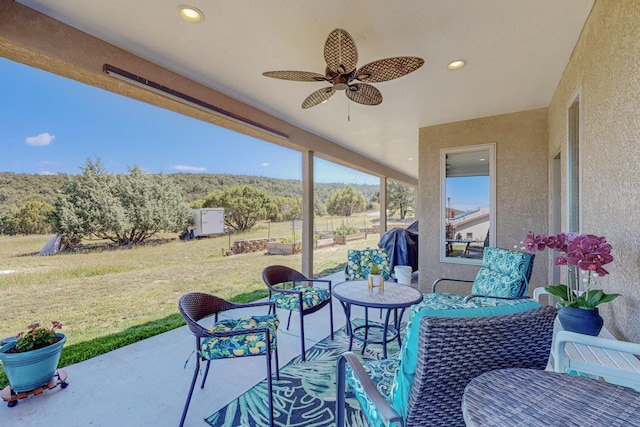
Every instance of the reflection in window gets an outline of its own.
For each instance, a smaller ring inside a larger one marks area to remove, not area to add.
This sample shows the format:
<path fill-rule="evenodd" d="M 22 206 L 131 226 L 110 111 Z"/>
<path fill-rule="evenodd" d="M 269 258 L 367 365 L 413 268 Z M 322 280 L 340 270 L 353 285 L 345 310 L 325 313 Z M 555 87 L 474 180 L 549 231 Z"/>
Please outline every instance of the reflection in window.
<path fill-rule="evenodd" d="M 492 195 L 493 145 L 485 145 L 444 151 L 442 156 L 443 164 L 444 195 L 443 214 L 444 258 L 451 262 L 474 263 L 482 257 L 483 248 L 489 245 L 489 238 L 493 214 L 492 206 L 493 200 Z"/>

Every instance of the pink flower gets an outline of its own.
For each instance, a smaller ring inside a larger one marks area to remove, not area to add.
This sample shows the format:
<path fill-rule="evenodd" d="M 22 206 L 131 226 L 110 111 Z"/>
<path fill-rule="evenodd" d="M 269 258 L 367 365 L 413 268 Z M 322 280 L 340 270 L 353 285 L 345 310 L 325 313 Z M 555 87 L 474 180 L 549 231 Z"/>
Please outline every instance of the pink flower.
<path fill-rule="evenodd" d="M 610 274 L 602 266 L 612 262 L 614 257 L 610 254 L 612 246 L 607 242 L 605 237 L 596 236 L 591 234 L 582 234 L 574 232 L 564 233 L 560 233 L 556 235 L 547 236 L 543 234 L 535 235 L 530 231 L 523 240 L 524 248 L 532 254 L 547 248 L 563 253 L 555 259 L 555 265 L 575 265 L 581 270 L 593 272 L 600 276 Z"/>

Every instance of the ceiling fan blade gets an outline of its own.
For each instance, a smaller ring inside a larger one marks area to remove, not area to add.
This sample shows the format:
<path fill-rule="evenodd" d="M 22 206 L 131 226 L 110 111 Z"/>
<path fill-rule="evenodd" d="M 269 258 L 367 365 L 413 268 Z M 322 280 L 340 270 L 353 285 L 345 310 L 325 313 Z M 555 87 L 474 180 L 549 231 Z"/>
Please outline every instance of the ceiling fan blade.
<path fill-rule="evenodd" d="M 351 72 L 355 70 L 358 58 L 357 48 L 353 39 L 349 33 L 342 29 L 334 29 L 329 35 L 326 41 L 324 51 L 324 55 L 327 66 L 331 71 L 339 74 L 343 74 Z"/>
<path fill-rule="evenodd" d="M 319 104 L 329 99 L 336 91 L 331 87 L 327 87 L 318 90 L 312 93 L 303 101 L 302 108 L 307 109 Z"/>
<path fill-rule="evenodd" d="M 270 71 L 262 73 L 264 76 L 274 78 L 286 80 L 299 81 L 307 82 L 326 81 L 326 77 L 321 74 L 311 72 L 299 71 Z"/>
<path fill-rule="evenodd" d="M 413 57 L 392 57 L 374 61 L 363 66 L 356 73 L 356 79 L 363 82 L 372 83 L 382 82 L 398 78 L 408 74 L 420 68 L 424 63 L 423 58 Z"/>
<path fill-rule="evenodd" d="M 348 98 L 353 101 L 360 104 L 367 105 L 371 106 L 380 104 L 383 100 L 382 95 L 378 89 L 371 85 L 366 84 L 362 83 L 357 83 L 350 86 L 345 92 Z"/>

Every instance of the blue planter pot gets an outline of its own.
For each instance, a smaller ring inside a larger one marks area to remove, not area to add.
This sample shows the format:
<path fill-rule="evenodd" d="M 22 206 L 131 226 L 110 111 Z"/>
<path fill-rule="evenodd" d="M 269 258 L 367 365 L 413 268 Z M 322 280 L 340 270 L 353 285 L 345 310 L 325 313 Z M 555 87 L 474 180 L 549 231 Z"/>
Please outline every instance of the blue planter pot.
<path fill-rule="evenodd" d="M 54 336 L 63 338 L 61 340 L 47 347 L 35 350 L 19 353 L 7 353 L 5 352 L 16 345 L 14 341 L 0 348 L 0 360 L 2 360 L 4 370 L 11 386 L 15 392 L 25 392 L 30 391 L 47 384 L 53 376 L 57 367 L 63 346 L 66 340 L 65 334 L 55 334 Z"/>
<path fill-rule="evenodd" d="M 560 307 L 558 314 L 559 320 L 564 330 L 593 336 L 597 336 L 600 332 L 603 326 L 603 320 L 599 313 L 597 308 L 590 310 L 572 307 Z"/>

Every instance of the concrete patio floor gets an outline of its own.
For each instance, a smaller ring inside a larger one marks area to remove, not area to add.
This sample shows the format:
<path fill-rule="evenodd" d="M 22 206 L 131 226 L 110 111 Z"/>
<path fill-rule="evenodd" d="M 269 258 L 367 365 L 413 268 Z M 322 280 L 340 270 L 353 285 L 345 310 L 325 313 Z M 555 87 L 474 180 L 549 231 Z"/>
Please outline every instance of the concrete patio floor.
<path fill-rule="evenodd" d="M 23 427 L 150 426 L 162 427 L 178 425 L 194 369 L 195 357 L 191 356 L 185 369 L 184 365 L 194 348 L 194 338 L 185 326 L 67 367 L 69 385 L 65 390 L 59 387 L 19 401 L 17 406 L 10 408 L 3 401 L 0 410 L 0 425 L 4 427 Z M 266 377 L 266 363 L 264 356 L 213 361 L 205 389 L 195 388 L 186 421 L 185 426 L 207 426 L 203 419 L 213 414 Z M 280 367 L 285 366 L 291 359 L 300 354 L 299 324 L 297 314 L 293 314 L 290 329 L 286 330 L 288 312 L 278 310 L 281 322 L 278 332 L 278 343 Z M 307 349 L 329 335 L 328 311 L 327 307 L 305 318 L 305 335 Z M 345 317 L 341 304 L 335 298 L 333 304 L 334 330 L 345 325 Z M 344 275 L 339 273 L 330 277 L 335 285 L 343 280 Z M 364 313 L 354 307 L 353 316 L 363 317 Z M 232 317 L 243 315 L 242 310 L 236 310 Z"/>

